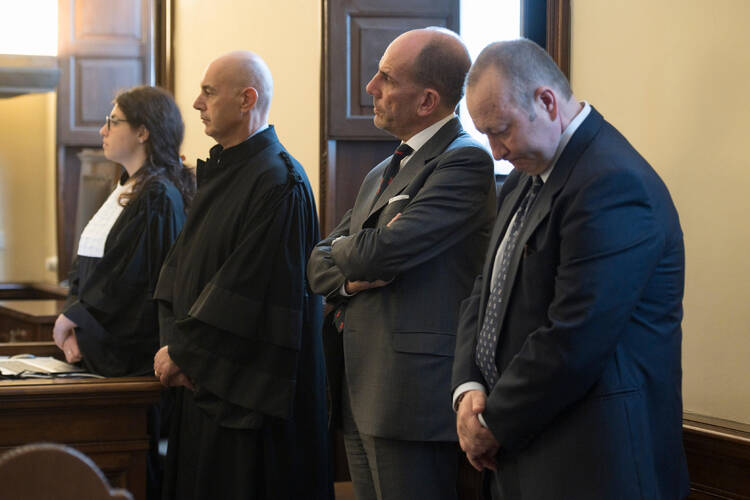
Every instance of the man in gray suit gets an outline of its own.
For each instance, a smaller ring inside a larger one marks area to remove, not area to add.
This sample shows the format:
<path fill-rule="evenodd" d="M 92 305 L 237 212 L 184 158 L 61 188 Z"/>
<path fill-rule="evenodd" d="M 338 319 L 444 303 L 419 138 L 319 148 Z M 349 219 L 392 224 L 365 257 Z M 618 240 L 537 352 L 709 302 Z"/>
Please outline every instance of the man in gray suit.
<path fill-rule="evenodd" d="M 493 165 L 490 156 L 463 130 L 454 112 L 463 92 L 463 80 L 471 62 L 466 48 L 453 32 L 437 28 L 409 31 L 394 40 L 383 55 L 378 70 L 366 89 L 374 98 L 375 125 L 403 141 L 396 153 L 368 172 L 354 204 L 331 234 L 313 249 L 307 273 L 312 290 L 325 296 L 329 304 L 338 304 L 336 324 L 343 329 L 344 376 L 342 395 L 342 421 L 350 470 L 357 499 L 456 499 L 457 437 L 448 394 L 460 301 L 470 292 L 473 277 L 479 270 L 495 208 Z"/>

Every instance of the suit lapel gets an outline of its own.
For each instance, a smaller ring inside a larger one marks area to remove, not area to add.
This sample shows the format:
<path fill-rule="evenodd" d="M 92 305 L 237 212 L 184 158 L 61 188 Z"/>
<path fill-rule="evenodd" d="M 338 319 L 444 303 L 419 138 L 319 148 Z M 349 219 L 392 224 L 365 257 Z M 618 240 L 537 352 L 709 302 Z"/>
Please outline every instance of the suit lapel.
<path fill-rule="evenodd" d="M 352 211 L 350 226 L 350 234 L 356 232 L 362 229 L 364 223 L 367 218 L 380 185 L 383 174 L 386 167 L 390 161 L 391 157 L 388 157 L 370 171 L 364 180 Z"/>
<path fill-rule="evenodd" d="M 547 215 L 557 194 L 567 181 L 575 165 L 583 152 L 588 146 L 600 129 L 603 122 L 602 116 L 592 107 L 588 117 L 584 120 L 569 141 L 559 158 L 547 181 L 541 190 L 532 208 L 520 237 L 518 248 L 525 247 L 527 242 L 540 223 Z M 520 252 L 517 251 L 511 264 L 514 273 L 520 259 Z"/>
<path fill-rule="evenodd" d="M 399 172 L 373 205 L 366 217 L 360 222 L 364 226 L 368 219 L 377 213 L 387 204 L 389 199 L 403 191 L 429 162 L 444 151 L 459 134 L 462 130 L 459 119 L 454 117 L 443 126 L 422 146 Z M 391 156 L 378 166 L 379 174 L 378 179 L 382 178 L 382 171 L 390 161 Z M 379 184 L 377 184 L 368 199 L 371 205 L 376 194 Z M 356 226 L 357 231 L 363 226 Z"/>
<path fill-rule="evenodd" d="M 532 235 L 550 211 L 557 194 L 563 187 L 567 181 L 580 156 L 591 142 L 602 126 L 603 117 L 592 107 L 589 114 L 573 135 L 563 151 L 532 206 L 511 258 L 499 313 L 500 317 L 499 326 L 501 331 L 509 298 L 524 249 Z M 515 189 L 508 196 L 508 203 L 503 202 L 491 240 L 495 248 L 486 260 L 483 276 L 487 277 L 482 296 L 480 316 L 483 322 L 484 308 L 488 300 L 490 283 L 497 248 L 518 205 L 529 184 L 528 175 L 522 174 Z"/>

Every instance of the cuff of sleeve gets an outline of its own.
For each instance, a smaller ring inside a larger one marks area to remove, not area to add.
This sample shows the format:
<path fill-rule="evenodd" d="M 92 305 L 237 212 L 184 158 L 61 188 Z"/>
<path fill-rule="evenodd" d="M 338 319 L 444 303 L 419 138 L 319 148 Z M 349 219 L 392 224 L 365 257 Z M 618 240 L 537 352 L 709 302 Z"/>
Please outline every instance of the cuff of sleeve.
<path fill-rule="evenodd" d="M 469 391 L 474 390 L 479 390 L 486 395 L 486 390 L 483 384 L 473 381 L 460 384 L 453 392 L 452 406 L 454 411 L 457 411 L 457 406 L 459 397 L 463 394 Z M 483 421 L 480 413 L 480 422 L 484 422 Z"/>
<path fill-rule="evenodd" d="M 339 292 L 340 295 L 344 297 L 351 297 L 357 294 L 356 293 L 349 293 L 346 291 L 345 284 L 343 284 L 340 289 Z"/>

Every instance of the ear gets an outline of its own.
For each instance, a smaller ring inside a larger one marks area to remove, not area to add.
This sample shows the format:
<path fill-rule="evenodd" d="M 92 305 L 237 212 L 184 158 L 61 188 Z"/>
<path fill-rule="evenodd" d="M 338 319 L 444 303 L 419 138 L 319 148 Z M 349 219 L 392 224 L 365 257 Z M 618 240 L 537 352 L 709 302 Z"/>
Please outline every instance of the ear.
<path fill-rule="evenodd" d="M 420 117 L 428 116 L 440 107 L 440 94 L 434 89 L 430 88 L 426 88 L 422 93 L 418 104 L 417 113 Z"/>
<path fill-rule="evenodd" d="M 149 131 L 144 125 L 140 125 L 137 130 L 136 136 L 138 140 L 138 142 L 142 144 L 146 142 L 148 140 L 150 132 Z"/>
<path fill-rule="evenodd" d="M 542 86 L 537 88 L 534 94 L 534 102 L 540 111 L 548 115 L 551 121 L 555 121 L 557 118 L 559 110 L 558 108 L 557 97 L 554 90 L 550 87 Z"/>
<path fill-rule="evenodd" d="M 247 87 L 242 90 L 241 95 L 242 100 L 240 108 L 242 112 L 248 112 L 254 107 L 257 102 L 258 98 L 258 92 L 255 88 L 251 87 Z"/>

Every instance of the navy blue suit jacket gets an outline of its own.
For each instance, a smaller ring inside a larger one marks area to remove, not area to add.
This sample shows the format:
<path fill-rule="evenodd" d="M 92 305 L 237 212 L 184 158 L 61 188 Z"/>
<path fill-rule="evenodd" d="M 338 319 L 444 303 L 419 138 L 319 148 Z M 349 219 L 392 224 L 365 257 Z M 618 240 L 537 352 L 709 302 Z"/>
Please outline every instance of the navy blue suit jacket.
<path fill-rule="evenodd" d="M 506 499 L 683 499 L 688 493 L 687 471 L 681 436 L 681 329 L 684 270 L 683 238 L 677 213 L 666 187 L 653 169 L 615 129 L 593 108 L 563 151 L 530 212 L 512 261 L 502 299 L 500 335 L 496 358 L 501 377 L 489 391 L 484 419 L 501 446 L 493 488 Z M 529 176 L 514 170 L 502 188 L 500 206 L 482 274 L 475 283 L 472 295 L 463 302 L 453 374 L 453 387 L 470 380 L 484 381 L 474 362 L 474 348 L 489 293 L 489 279 L 498 245 L 530 182 Z"/>

